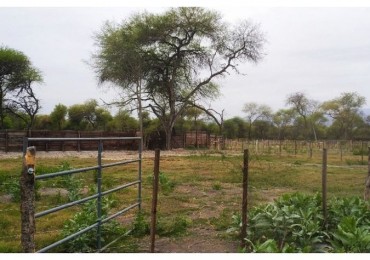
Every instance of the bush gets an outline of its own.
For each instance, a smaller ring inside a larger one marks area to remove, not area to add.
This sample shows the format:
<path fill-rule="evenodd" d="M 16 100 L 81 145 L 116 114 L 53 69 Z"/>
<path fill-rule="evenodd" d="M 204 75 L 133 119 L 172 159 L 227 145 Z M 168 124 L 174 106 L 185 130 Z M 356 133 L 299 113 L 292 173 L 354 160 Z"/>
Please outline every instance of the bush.
<path fill-rule="evenodd" d="M 66 221 L 63 228 L 62 233 L 63 238 L 75 233 L 97 222 L 97 200 L 92 200 L 87 202 L 82 206 L 81 211 L 75 214 L 70 220 Z M 92 229 L 92 230 L 81 235 L 63 244 L 62 247 L 63 252 L 96 252 L 97 238 L 96 229 Z M 112 240 L 126 233 L 125 229 L 119 225 L 119 223 L 113 220 L 110 221 L 101 225 L 101 239 L 103 246 L 106 241 Z M 102 219 L 106 218 L 109 210 L 113 202 L 107 197 L 103 197 L 102 204 Z"/>
<path fill-rule="evenodd" d="M 370 252 L 370 213 L 368 209 L 369 203 L 357 198 L 332 199 L 328 203 L 328 222 L 325 227 L 321 210 L 322 199 L 318 194 L 311 196 L 298 193 L 288 195 L 284 195 L 273 203 L 256 207 L 249 212 L 249 225 L 247 233 L 247 246 L 244 250 L 250 252 L 355 252 L 360 253 Z M 240 230 L 240 218 L 234 217 L 238 221 L 231 230 Z"/>
<path fill-rule="evenodd" d="M 136 217 L 134 221 L 132 230 L 131 234 L 135 236 L 136 237 L 142 237 L 150 234 L 150 230 L 149 223 L 145 221 L 144 213 L 140 212 L 136 215 Z"/>
<path fill-rule="evenodd" d="M 6 183 L 4 184 L 5 192 L 11 196 L 13 202 L 20 202 L 21 198 L 20 189 L 20 185 L 19 180 L 15 179 L 11 179 Z"/>
<path fill-rule="evenodd" d="M 177 217 L 169 219 L 160 219 L 158 220 L 157 229 L 157 234 L 161 236 L 166 236 L 168 237 L 173 236 L 177 237 L 186 234 L 186 229 L 190 226 L 191 222 L 192 221 L 183 216 L 177 216 Z"/>

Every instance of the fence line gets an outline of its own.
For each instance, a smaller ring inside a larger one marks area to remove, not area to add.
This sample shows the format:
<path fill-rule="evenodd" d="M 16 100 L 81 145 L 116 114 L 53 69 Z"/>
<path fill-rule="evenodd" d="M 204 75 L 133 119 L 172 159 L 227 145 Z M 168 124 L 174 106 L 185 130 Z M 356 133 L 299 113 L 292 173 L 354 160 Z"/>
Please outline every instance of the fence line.
<path fill-rule="evenodd" d="M 227 150 L 238 151 L 242 152 L 243 150 L 248 148 L 251 151 L 258 154 L 283 154 L 298 154 L 307 153 L 308 156 L 312 157 L 312 152 L 318 152 L 325 148 L 332 153 L 342 154 L 344 152 L 351 152 L 355 154 L 362 155 L 367 155 L 367 147 L 370 146 L 370 141 L 363 141 L 359 140 L 355 141 L 351 140 L 323 140 L 315 141 L 293 140 L 253 140 L 239 139 L 235 140 L 225 139 L 225 149 Z"/>
<path fill-rule="evenodd" d="M 74 131 L 70 130 L 56 131 L 43 130 L 25 131 L 20 131 L 7 130 L 3 131 L 0 131 L 0 151 L 8 152 L 17 151 L 22 151 L 23 143 L 23 138 L 60 138 L 59 140 L 53 141 L 34 141 L 29 145 L 37 146 L 38 151 L 71 151 L 97 150 L 98 148 L 97 144 L 87 141 L 86 138 L 100 138 L 113 137 L 117 138 L 126 137 L 136 137 L 137 135 L 135 131 L 121 132 L 93 131 Z M 136 143 L 129 140 L 123 141 L 111 140 L 104 143 L 105 147 L 111 150 L 135 150 L 139 147 Z"/>

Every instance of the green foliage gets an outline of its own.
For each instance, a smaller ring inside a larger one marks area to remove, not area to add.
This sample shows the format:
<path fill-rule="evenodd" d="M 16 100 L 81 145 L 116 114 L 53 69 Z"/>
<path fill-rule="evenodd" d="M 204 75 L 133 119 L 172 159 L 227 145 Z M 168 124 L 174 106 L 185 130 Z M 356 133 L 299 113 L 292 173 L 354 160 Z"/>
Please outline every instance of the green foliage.
<path fill-rule="evenodd" d="M 160 189 L 164 195 L 168 195 L 170 193 L 174 190 L 176 183 L 171 180 L 168 177 L 168 176 L 161 172 L 159 174 L 159 181 Z"/>
<path fill-rule="evenodd" d="M 167 218 L 160 218 L 158 219 L 157 228 L 157 233 L 159 236 L 174 237 L 178 237 L 182 235 L 185 235 L 187 229 L 190 225 L 192 221 L 184 216 L 175 216 L 177 217 Z"/>
<path fill-rule="evenodd" d="M 370 252 L 370 225 L 361 225 L 362 220 L 350 215 L 343 218 L 338 226 L 337 230 L 332 233 L 333 237 L 331 242 L 336 252 L 368 253 Z"/>
<path fill-rule="evenodd" d="M 50 114 L 50 121 L 54 129 L 61 130 L 64 128 L 66 121 L 66 117 L 68 112 L 68 108 L 65 105 L 61 104 L 57 104 L 54 108 L 54 109 Z"/>
<path fill-rule="evenodd" d="M 39 109 L 39 101 L 35 96 L 31 86 L 32 82 L 42 82 L 42 78 L 41 74 L 37 69 L 33 67 L 28 57 L 21 52 L 7 47 L 0 46 L 0 130 L 14 123 L 4 119 L 7 117 L 5 116 L 13 114 L 17 118 L 25 123 L 27 127 L 31 127 L 35 116 Z"/>
<path fill-rule="evenodd" d="M 321 209 L 321 199 L 319 195 L 310 196 L 298 193 L 290 194 L 284 195 L 271 204 L 260 206 L 252 209 L 249 214 L 249 225 L 247 233 L 247 247 L 245 250 L 249 252 L 363 252 L 370 252 L 370 214 L 368 208 L 368 203 L 358 198 L 332 199 L 329 204 L 328 223 L 325 229 Z M 233 227 L 228 231 L 236 231 L 240 230 L 241 221 L 240 217 L 234 216 Z"/>
<path fill-rule="evenodd" d="M 328 221 L 329 229 L 335 229 L 345 217 L 351 216 L 358 220 L 358 224 L 362 226 L 362 225 L 369 226 L 370 224 L 370 218 L 369 203 L 357 197 L 349 197 L 351 198 L 332 199 L 329 205 L 328 212 L 329 217 Z"/>
<path fill-rule="evenodd" d="M 76 200 L 81 199 L 81 192 L 82 182 L 74 176 L 70 175 L 68 175 L 63 178 L 64 188 L 65 186 L 68 192 L 68 200 L 71 202 Z"/>
<path fill-rule="evenodd" d="M 19 180 L 12 178 L 13 179 L 9 179 L 4 185 L 5 192 L 11 196 L 13 202 L 20 202 L 21 198 L 20 189 L 20 185 Z"/>
<path fill-rule="evenodd" d="M 136 237 L 140 237 L 151 234 L 150 233 L 150 228 L 149 224 L 145 219 L 144 213 L 140 212 L 136 215 L 136 217 L 133 224 L 133 230 L 132 228 L 131 234 Z"/>
<path fill-rule="evenodd" d="M 66 237 L 83 229 L 97 222 L 97 200 L 91 200 L 84 204 L 79 212 L 74 215 L 71 219 L 65 222 L 62 233 L 62 237 Z M 63 252 L 96 252 L 97 238 L 96 229 L 93 230 L 83 234 L 69 241 L 62 245 Z M 121 235 L 125 234 L 126 230 L 118 224 L 118 222 L 111 220 L 101 226 L 101 240 L 103 245 L 107 242 L 116 238 Z M 102 204 L 102 220 L 106 217 L 111 206 L 113 202 L 107 197 L 103 197 Z"/>
<path fill-rule="evenodd" d="M 159 190 L 165 195 L 169 195 L 174 189 L 176 185 L 176 183 L 168 177 L 165 173 L 161 172 L 159 174 Z M 146 179 L 146 183 L 147 183 L 152 186 L 153 182 L 154 175 L 151 176 L 148 176 Z"/>
<path fill-rule="evenodd" d="M 212 186 L 212 189 L 215 190 L 221 190 L 222 188 L 222 187 L 221 183 L 217 182 L 218 183 L 214 183 Z"/>

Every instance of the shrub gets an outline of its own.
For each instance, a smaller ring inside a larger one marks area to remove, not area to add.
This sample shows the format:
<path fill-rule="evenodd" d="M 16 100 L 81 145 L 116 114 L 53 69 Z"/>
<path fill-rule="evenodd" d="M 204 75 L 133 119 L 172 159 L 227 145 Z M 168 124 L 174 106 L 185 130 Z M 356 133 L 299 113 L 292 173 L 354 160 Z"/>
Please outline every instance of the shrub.
<path fill-rule="evenodd" d="M 145 221 L 144 213 L 140 212 L 136 215 L 135 221 L 134 219 L 133 227 L 131 233 L 133 235 L 137 237 L 141 237 L 150 234 L 150 230 L 149 223 Z"/>
<path fill-rule="evenodd" d="M 4 184 L 5 192 L 11 196 L 13 202 L 20 202 L 21 198 L 20 191 L 20 185 L 19 180 L 13 178 L 11 179 L 10 179 Z"/>
<path fill-rule="evenodd" d="M 61 236 L 66 237 L 83 229 L 97 222 L 97 200 L 92 200 L 87 202 L 82 206 L 81 211 L 77 213 L 69 220 L 65 222 Z M 62 247 L 63 252 L 96 252 L 97 238 L 96 229 L 92 229 L 92 230 L 81 235 L 63 244 Z M 113 220 L 108 221 L 110 222 L 104 223 L 101 227 L 101 240 L 103 245 L 107 241 L 112 240 L 126 233 L 125 229 L 119 225 L 119 223 Z M 102 219 L 106 218 L 109 210 L 113 202 L 107 197 L 103 197 L 102 204 Z"/>
<path fill-rule="evenodd" d="M 284 195 L 271 204 L 258 206 L 252 209 L 249 214 L 249 225 L 247 233 L 247 247 L 244 251 L 255 252 L 358 252 L 370 252 L 370 214 L 368 209 L 369 203 L 364 201 L 359 198 L 348 198 L 340 199 L 334 198 L 328 202 L 328 222 L 326 226 L 324 224 L 321 209 L 321 198 L 318 194 L 311 196 L 298 193 Z M 234 227 L 229 230 L 240 230 L 240 218 L 234 216 Z"/>

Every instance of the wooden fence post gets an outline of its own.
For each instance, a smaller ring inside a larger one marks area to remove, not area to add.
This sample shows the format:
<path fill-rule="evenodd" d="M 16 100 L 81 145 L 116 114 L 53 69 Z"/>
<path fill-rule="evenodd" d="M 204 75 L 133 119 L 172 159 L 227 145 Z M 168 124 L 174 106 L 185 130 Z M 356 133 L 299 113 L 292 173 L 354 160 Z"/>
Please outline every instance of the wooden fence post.
<path fill-rule="evenodd" d="M 9 135 L 8 130 L 5 130 L 4 141 L 5 139 L 5 152 L 7 153 L 9 149 L 8 146 L 9 148 Z"/>
<path fill-rule="evenodd" d="M 154 169 L 153 188 L 152 202 L 151 217 L 151 228 L 150 230 L 151 242 L 150 253 L 154 253 L 155 248 L 155 244 L 156 224 L 157 204 L 158 194 L 159 174 L 160 151 L 161 150 L 157 149 L 156 148 L 155 153 Z"/>
<path fill-rule="evenodd" d="M 364 198 L 365 200 L 369 200 L 370 198 L 370 147 L 368 147 L 368 173 L 367 178 L 365 183 L 365 187 Z"/>
<path fill-rule="evenodd" d="M 25 156 L 23 160 L 23 167 L 20 180 L 21 198 L 21 203 L 20 207 L 21 211 L 21 241 L 23 252 L 28 253 L 35 252 L 35 244 L 34 240 L 35 230 L 35 211 L 34 206 L 35 194 L 34 190 L 35 174 L 35 165 L 36 151 L 35 147 L 28 147 L 26 151 Z"/>
<path fill-rule="evenodd" d="M 325 228 L 327 224 L 327 150 L 325 147 L 323 150 L 322 175 L 322 206 L 324 222 Z"/>
<path fill-rule="evenodd" d="M 246 245 L 246 241 L 245 240 L 247 233 L 247 225 L 248 221 L 247 216 L 248 211 L 247 207 L 248 203 L 248 181 L 249 163 L 248 165 L 249 157 L 249 150 L 247 149 L 245 150 L 244 151 L 243 172 L 243 185 L 242 206 L 242 223 L 240 235 L 241 242 L 241 246 L 243 249 Z"/>

